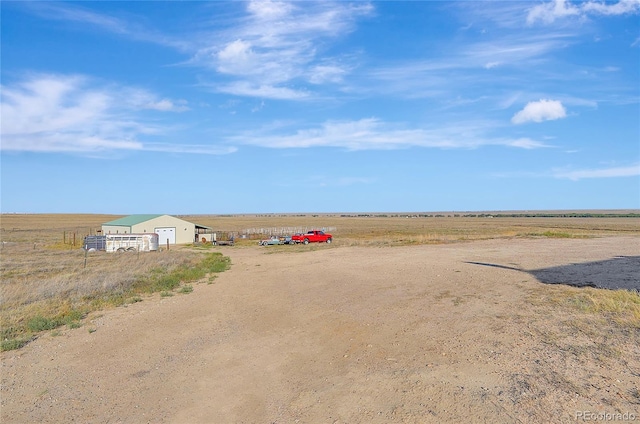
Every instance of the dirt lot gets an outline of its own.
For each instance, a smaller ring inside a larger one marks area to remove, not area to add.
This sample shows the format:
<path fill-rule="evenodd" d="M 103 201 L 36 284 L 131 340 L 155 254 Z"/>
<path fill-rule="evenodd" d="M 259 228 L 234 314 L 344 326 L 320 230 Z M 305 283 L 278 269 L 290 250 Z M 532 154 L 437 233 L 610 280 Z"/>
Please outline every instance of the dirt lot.
<path fill-rule="evenodd" d="M 2 423 L 287 423 L 574 422 L 631 418 L 640 421 L 640 331 L 636 328 L 621 328 L 607 320 L 552 301 L 559 292 L 589 290 L 539 282 L 540 270 L 558 269 L 575 263 L 597 263 L 621 256 L 640 256 L 640 239 L 634 236 L 584 239 L 501 239 L 452 244 L 390 247 L 320 246 L 312 251 L 250 247 L 219 247 L 233 262 L 232 268 L 219 276 L 213 284 L 197 284 L 192 293 L 150 297 L 141 302 L 90 316 L 81 328 L 45 335 L 21 349 L 2 353 Z"/>

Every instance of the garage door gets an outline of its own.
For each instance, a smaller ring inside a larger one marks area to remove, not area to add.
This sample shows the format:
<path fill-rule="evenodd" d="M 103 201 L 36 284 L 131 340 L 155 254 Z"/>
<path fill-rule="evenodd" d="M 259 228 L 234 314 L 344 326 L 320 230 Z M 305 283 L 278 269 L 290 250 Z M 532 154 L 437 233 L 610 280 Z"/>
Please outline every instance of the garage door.
<path fill-rule="evenodd" d="M 159 235 L 159 245 L 162 246 L 167 244 L 167 242 L 170 244 L 176 244 L 176 227 L 161 227 L 159 228 L 155 228 L 155 233 Z"/>

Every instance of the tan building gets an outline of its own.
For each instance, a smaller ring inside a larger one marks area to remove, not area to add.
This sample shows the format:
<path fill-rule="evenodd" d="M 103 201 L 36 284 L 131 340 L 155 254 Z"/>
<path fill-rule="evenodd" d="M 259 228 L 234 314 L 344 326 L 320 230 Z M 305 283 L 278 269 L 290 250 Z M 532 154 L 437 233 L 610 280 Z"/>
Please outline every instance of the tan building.
<path fill-rule="evenodd" d="M 103 235 L 112 234 L 151 233 L 157 233 L 159 236 L 159 245 L 162 246 L 168 244 L 184 244 L 193 243 L 197 234 L 203 233 L 203 230 L 210 230 L 210 228 L 201 226 L 169 215 L 131 215 L 126 217 L 121 218 L 102 224 L 102 231 Z"/>

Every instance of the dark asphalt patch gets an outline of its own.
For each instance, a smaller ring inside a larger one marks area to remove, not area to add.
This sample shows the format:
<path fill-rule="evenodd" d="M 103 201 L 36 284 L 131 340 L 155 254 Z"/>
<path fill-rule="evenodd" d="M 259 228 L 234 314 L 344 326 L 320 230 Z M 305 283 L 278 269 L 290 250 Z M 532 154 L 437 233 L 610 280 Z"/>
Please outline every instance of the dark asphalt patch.
<path fill-rule="evenodd" d="M 572 264 L 529 271 L 527 271 L 533 275 L 541 282 L 547 284 L 564 284 L 577 287 L 583 287 L 587 286 L 599 288 L 614 289 L 623 289 L 640 291 L 640 256 L 619 256 L 606 260 Z"/>
<path fill-rule="evenodd" d="M 525 272 L 531 274 L 539 281 L 546 284 L 562 284 L 577 287 L 590 287 L 612 289 L 620 289 L 640 291 L 640 256 L 619 256 L 606 260 L 565 265 L 534 270 L 525 270 L 503 265 L 479 262 L 465 262 L 470 264 L 494 267 Z"/>

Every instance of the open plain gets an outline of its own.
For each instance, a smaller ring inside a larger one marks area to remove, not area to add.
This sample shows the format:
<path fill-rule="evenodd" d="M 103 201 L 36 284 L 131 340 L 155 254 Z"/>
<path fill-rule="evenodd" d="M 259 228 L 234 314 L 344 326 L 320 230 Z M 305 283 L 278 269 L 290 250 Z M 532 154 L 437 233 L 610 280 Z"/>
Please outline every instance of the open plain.
<path fill-rule="evenodd" d="M 2 352 L 1 422 L 8 423 L 422 423 L 460 422 L 549 423 L 593 421 L 640 421 L 640 304 L 634 292 L 570 286 L 592 286 L 604 281 L 625 281 L 633 291 L 639 289 L 640 226 L 637 218 L 597 219 L 349 218 L 315 216 L 277 219 L 336 228 L 333 245 L 259 247 L 253 242 L 211 248 L 231 258 L 232 266 L 209 284 L 195 284 L 191 293 L 170 296 L 148 295 L 142 301 L 89 314 L 81 327 L 45 332 L 21 349 Z M 3 241 L 10 243 L 54 243 L 62 229 L 89 228 L 104 217 L 77 217 L 55 227 L 56 232 L 34 242 L 35 221 L 27 229 L 20 226 L 20 217 L 3 217 Z M 271 218 L 224 218 L 229 221 L 220 225 L 215 217 L 194 217 L 193 221 L 238 233 L 250 226 L 279 227 Z M 3 247 L 3 256 L 10 254 L 11 245 Z"/>

